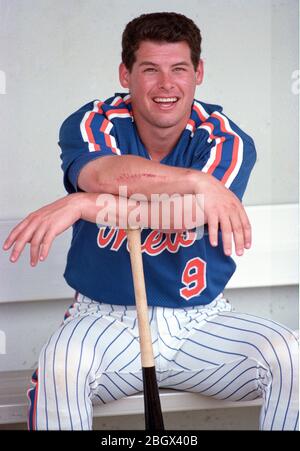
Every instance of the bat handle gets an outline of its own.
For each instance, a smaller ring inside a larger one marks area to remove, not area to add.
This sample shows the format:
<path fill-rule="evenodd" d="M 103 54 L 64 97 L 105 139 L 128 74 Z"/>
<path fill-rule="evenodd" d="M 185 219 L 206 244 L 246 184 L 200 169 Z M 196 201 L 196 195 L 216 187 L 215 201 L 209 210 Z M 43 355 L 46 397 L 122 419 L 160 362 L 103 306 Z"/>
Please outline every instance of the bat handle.
<path fill-rule="evenodd" d="M 127 237 L 130 255 L 135 297 L 140 340 L 141 354 L 142 367 L 145 368 L 154 366 L 154 359 L 150 327 L 149 323 L 147 298 L 146 294 L 141 247 L 141 229 L 127 229 Z"/>

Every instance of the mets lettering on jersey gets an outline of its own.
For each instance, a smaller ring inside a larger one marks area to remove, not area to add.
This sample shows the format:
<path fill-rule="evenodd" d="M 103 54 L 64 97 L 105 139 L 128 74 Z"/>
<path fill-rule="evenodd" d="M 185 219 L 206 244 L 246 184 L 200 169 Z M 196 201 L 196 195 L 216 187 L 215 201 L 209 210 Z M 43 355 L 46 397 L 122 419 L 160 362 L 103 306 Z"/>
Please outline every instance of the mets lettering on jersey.
<path fill-rule="evenodd" d="M 235 264 L 232 258 L 224 255 L 221 234 L 218 247 L 211 247 L 206 229 L 202 239 L 196 240 L 194 232 L 167 234 L 145 228 L 142 232 L 144 270 L 149 304 L 172 308 L 204 304 L 208 304 L 222 292 L 235 270 Z M 241 200 L 256 158 L 256 153 L 253 140 L 228 118 L 224 115 L 220 106 L 208 104 L 194 100 L 189 121 L 174 149 L 162 160 L 161 164 L 197 169 L 211 174 L 217 178 Z M 87 104 L 67 118 L 62 125 L 59 139 L 65 188 L 70 193 L 78 191 L 77 180 L 79 172 L 85 164 L 94 159 L 107 155 L 135 155 L 149 159 L 149 154 L 140 139 L 135 124 L 129 94 L 117 94 L 104 102 L 97 100 Z M 87 221 L 79 220 L 73 225 L 73 237 L 64 276 L 69 285 L 84 295 L 97 301 L 112 304 L 135 305 L 129 255 L 124 231 L 106 227 L 100 227 Z"/>

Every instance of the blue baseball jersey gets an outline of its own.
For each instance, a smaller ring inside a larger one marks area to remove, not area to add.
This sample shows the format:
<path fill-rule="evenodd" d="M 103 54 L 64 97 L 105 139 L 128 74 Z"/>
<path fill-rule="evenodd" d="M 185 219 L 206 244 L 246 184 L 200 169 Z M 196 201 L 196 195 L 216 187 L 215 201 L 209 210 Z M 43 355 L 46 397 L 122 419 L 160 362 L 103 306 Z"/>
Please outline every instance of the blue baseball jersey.
<path fill-rule="evenodd" d="M 203 237 L 199 240 L 194 232 L 190 232 L 168 234 L 149 229 L 142 230 L 142 248 L 148 305 L 176 308 L 210 303 L 221 293 L 232 276 L 236 268 L 234 260 L 224 254 L 221 232 L 219 231 L 218 247 L 211 247 L 206 226 Z M 241 200 L 256 159 L 256 150 L 252 139 L 246 134 L 222 112 L 222 107 L 194 100 L 190 117 L 174 149 L 160 161 L 161 164 L 197 170 L 211 174 L 217 178 Z M 103 102 L 98 100 L 90 102 L 68 117 L 61 126 L 59 138 L 65 187 L 68 193 L 80 192 L 77 183 L 79 173 L 85 164 L 97 158 L 108 155 L 120 156 L 129 154 L 151 159 L 139 136 L 135 125 L 130 94 L 120 93 Z M 73 226 L 73 235 L 64 275 L 66 282 L 77 291 L 94 300 L 111 304 L 135 305 L 130 261 L 125 230 L 105 227 L 80 219 Z"/>

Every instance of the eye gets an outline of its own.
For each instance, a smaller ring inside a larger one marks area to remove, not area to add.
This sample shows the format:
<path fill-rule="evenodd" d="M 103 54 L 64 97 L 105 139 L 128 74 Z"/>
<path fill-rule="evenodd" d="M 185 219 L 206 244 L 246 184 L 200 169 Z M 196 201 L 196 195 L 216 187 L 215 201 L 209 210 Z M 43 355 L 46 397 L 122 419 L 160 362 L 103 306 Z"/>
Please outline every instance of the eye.
<path fill-rule="evenodd" d="M 183 67 L 177 67 L 173 69 L 175 70 L 173 71 L 178 72 L 185 71 L 187 70 Z"/>
<path fill-rule="evenodd" d="M 156 69 L 154 68 L 149 68 L 151 67 L 147 68 L 142 72 L 146 72 L 151 73 L 156 72 Z"/>

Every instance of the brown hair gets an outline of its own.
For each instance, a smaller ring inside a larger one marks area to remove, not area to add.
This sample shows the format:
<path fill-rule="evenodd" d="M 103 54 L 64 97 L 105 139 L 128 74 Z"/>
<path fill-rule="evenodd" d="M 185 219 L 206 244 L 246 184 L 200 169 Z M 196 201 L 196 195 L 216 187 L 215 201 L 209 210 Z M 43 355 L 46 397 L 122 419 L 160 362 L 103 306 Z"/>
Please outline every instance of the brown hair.
<path fill-rule="evenodd" d="M 122 37 L 122 61 L 130 72 L 135 61 L 135 53 L 138 49 L 141 42 L 144 41 L 169 42 L 173 43 L 175 42 L 186 41 L 190 48 L 191 52 L 191 59 L 196 72 L 200 58 L 201 50 L 201 34 L 199 29 L 192 20 L 181 14 L 172 12 L 161 12 L 157 13 L 143 14 L 129 22 L 125 28 Z"/>

